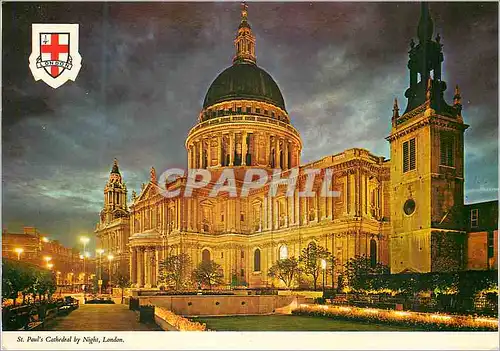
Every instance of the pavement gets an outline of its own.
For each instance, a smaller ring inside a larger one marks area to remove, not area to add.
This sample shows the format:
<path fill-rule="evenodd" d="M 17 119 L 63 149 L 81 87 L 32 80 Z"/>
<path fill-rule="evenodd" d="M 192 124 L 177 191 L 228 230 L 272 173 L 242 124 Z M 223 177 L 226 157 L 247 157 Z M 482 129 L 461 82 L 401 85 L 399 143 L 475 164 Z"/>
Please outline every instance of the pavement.
<path fill-rule="evenodd" d="M 114 304 L 83 304 L 77 309 L 73 311 L 67 316 L 56 317 L 55 319 L 47 322 L 43 329 L 49 331 L 141 331 L 161 331 L 162 329 L 155 324 L 145 324 L 138 321 L 139 313 L 128 309 L 128 305 Z"/>

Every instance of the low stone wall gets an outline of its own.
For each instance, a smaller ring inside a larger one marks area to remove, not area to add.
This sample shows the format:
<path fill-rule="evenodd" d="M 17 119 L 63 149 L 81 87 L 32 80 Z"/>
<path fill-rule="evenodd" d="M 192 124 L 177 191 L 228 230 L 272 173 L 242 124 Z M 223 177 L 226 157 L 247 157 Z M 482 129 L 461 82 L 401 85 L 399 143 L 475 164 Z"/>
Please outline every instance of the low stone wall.
<path fill-rule="evenodd" d="M 206 325 L 196 322 L 191 321 L 186 318 L 177 315 L 171 311 L 161 307 L 155 307 L 155 323 L 159 326 L 166 331 L 206 331 Z"/>
<path fill-rule="evenodd" d="M 206 295 L 182 295 L 180 296 L 150 296 L 138 297 L 141 305 L 151 304 L 183 316 L 208 316 L 231 315 L 256 315 L 276 313 L 285 314 L 289 314 L 293 308 L 297 307 L 297 296 L 278 296 L 274 295 L 250 296 L 244 296 L 224 295 L 220 296 Z"/>

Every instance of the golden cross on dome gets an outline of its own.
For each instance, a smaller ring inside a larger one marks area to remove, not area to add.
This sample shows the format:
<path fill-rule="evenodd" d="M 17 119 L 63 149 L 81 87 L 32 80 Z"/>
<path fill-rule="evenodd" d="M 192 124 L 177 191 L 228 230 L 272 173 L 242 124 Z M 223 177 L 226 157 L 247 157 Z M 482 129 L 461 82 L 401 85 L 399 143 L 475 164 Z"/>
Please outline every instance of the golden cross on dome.
<path fill-rule="evenodd" d="M 242 2 L 241 7 L 241 11 L 242 21 L 246 21 L 248 14 L 248 5 L 244 2 Z"/>

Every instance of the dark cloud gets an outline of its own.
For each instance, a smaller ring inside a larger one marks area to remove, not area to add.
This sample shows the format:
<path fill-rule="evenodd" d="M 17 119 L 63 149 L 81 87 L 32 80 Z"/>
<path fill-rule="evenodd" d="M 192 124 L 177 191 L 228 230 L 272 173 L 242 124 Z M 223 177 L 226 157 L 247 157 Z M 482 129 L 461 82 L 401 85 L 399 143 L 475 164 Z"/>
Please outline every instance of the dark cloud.
<path fill-rule="evenodd" d="M 206 91 L 217 74 L 232 63 L 234 37 L 239 20 L 239 5 L 235 3 L 7 3 L 3 5 L 3 145 L 3 226 L 16 231 L 24 225 L 34 225 L 71 247 L 77 235 L 93 232 L 103 201 L 103 190 L 113 158 L 117 157 L 129 189 L 136 190 L 148 179 L 150 166 L 155 166 L 158 171 L 174 166 L 185 167 L 184 139 L 195 123 Z M 364 147 L 379 155 L 389 157 L 389 145 L 384 138 L 389 132 L 393 99 L 397 96 L 402 109 L 407 105 L 403 95 L 408 83 L 407 54 L 410 39 L 416 37 L 419 7 L 417 3 L 322 3 L 250 3 L 249 18 L 257 40 L 258 64 L 273 76 L 282 90 L 292 122 L 301 133 L 304 142 L 303 161 L 307 162 L 353 147 Z M 448 82 L 447 99 L 451 101 L 455 84 L 461 84 L 465 121 L 471 126 L 466 132 L 466 201 L 471 202 L 498 198 L 498 7 L 497 3 L 431 3 L 431 11 L 444 45 L 444 80 Z M 42 82 L 35 82 L 27 65 L 31 47 L 31 23 L 80 23 L 80 50 L 84 63 L 77 80 L 54 90 Z"/>

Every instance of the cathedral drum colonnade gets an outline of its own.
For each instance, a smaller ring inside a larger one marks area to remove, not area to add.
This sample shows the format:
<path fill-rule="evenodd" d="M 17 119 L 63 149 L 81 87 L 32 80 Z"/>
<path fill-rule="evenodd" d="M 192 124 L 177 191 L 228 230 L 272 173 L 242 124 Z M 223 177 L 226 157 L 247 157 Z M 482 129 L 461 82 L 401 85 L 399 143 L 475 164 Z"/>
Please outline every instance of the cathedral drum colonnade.
<path fill-rule="evenodd" d="M 427 5 L 423 5 L 419 28 L 419 45 L 412 44 L 410 55 L 410 87 L 407 92 L 408 108 L 400 117 L 398 104 L 394 103 L 391 134 L 388 139 L 391 145 L 391 161 L 362 149 L 354 148 L 301 165 L 302 140 L 299 133 L 292 125 L 281 91 L 271 76 L 257 65 L 255 37 L 249 24 L 246 5 L 242 9 L 241 20 L 234 43 L 235 49 L 232 65 L 219 74 L 209 88 L 196 124 L 189 132 L 185 143 L 188 169 L 208 169 L 214 181 L 226 168 L 234 171 L 238 188 L 242 183 L 245 170 L 258 167 L 270 173 L 277 168 L 282 170 L 282 178 L 288 177 L 297 169 L 297 186 L 293 194 L 287 194 L 287 184 L 278 186 L 276 196 L 269 196 L 270 185 L 251 190 L 247 197 L 232 197 L 225 191 L 214 197 L 209 197 L 210 187 L 192 189 L 192 196 L 183 196 L 187 181 L 185 176 L 159 185 L 155 169 L 151 168 L 150 181 L 143 186 L 139 194 L 133 193 L 128 209 L 122 196 L 105 195 L 105 209 L 95 232 L 105 250 L 110 232 L 119 229 L 126 237 L 124 258 L 126 270 L 135 286 L 141 288 L 158 287 L 159 263 L 169 255 L 185 253 L 191 257 L 191 270 L 203 260 L 213 260 L 222 267 L 225 282 L 253 287 L 278 286 L 279 282 L 268 277 L 268 270 L 276 260 L 298 255 L 312 241 L 327 248 L 338 259 L 334 277 L 326 277 L 325 285 L 336 285 L 345 263 L 355 255 L 366 255 L 372 264 L 390 264 L 392 272 L 439 270 L 438 259 L 434 245 L 444 238 L 461 238 L 463 233 L 441 218 L 455 207 L 463 204 L 463 132 L 466 127 L 461 116 L 460 94 L 457 89 L 453 106 L 448 106 L 442 97 L 445 85 L 440 79 L 441 45 L 429 37 L 433 25 L 428 12 Z M 113 193 L 127 194 L 116 161 L 107 188 Z M 301 197 L 298 193 L 306 188 L 307 172 L 314 169 L 322 170 L 313 185 L 314 197 Z M 320 195 L 325 169 L 332 173 L 331 189 L 340 192 L 338 197 L 325 197 Z M 435 193 L 430 190 L 435 184 L 449 192 L 445 201 L 438 201 Z M 182 191 L 176 196 L 167 198 L 162 193 L 163 188 Z M 432 62 L 431 66 L 421 66 L 421 62 Z M 424 79 L 417 83 L 416 72 Z M 440 258 L 447 256 L 439 251 Z"/>

